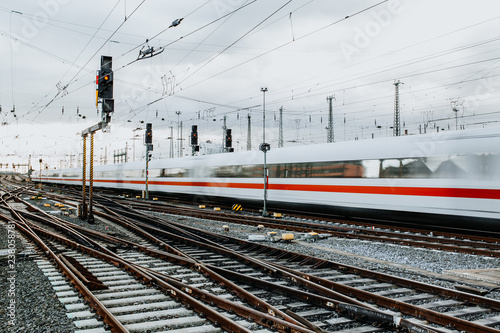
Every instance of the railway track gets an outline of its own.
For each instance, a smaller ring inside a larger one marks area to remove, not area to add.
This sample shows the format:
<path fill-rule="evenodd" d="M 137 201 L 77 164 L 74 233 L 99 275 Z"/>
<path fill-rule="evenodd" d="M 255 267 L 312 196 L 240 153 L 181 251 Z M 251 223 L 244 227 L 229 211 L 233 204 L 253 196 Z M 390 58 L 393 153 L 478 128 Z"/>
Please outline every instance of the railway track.
<path fill-rule="evenodd" d="M 144 210 L 209 219 L 213 219 L 232 223 L 252 225 L 262 225 L 267 228 L 278 229 L 302 233 L 312 231 L 326 233 L 336 237 L 373 241 L 453 252 L 465 253 L 495 257 L 500 257 L 500 237 L 472 236 L 474 235 L 463 236 L 451 233 L 426 231 L 411 229 L 396 230 L 370 226 L 355 227 L 342 223 L 323 222 L 300 219 L 268 218 L 254 215 L 227 213 L 205 209 L 179 206 L 156 202 L 149 202 L 120 199 L 119 202 L 132 208 Z"/>
<path fill-rule="evenodd" d="M 472 254 L 500 258 L 500 234 L 491 232 L 486 235 L 459 234 L 448 232 L 417 229 L 404 227 L 376 226 L 365 223 L 358 223 L 353 225 L 351 221 L 332 219 L 318 220 L 304 217 L 300 218 L 293 217 L 281 218 L 263 217 L 258 215 L 236 213 L 229 211 L 213 211 L 209 209 L 190 206 L 166 203 L 161 201 L 145 201 L 121 197 L 115 201 L 135 209 L 223 221 L 230 223 L 243 224 L 256 226 L 261 225 L 267 228 L 278 229 L 294 232 L 305 233 L 313 231 L 321 233 L 326 233 L 336 237 L 386 243 L 452 252 Z"/>
<path fill-rule="evenodd" d="M 190 295 L 196 287 L 180 282 L 181 267 L 164 262 L 157 266 L 157 271 L 133 263 L 141 254 L 132 249 L 142 246 L 149 247 L 149 243 L 136 244 L 130 249 L 122 249 L 117 256 L 91 248 L 100 245 L 92 242 L 91 247 L 87 247 L 67 239 L 57 233 L 45 230 L 19 217 L 25 222 L 17 225 L 19 229 L 45 250 L 56 262 L 57 269 L 61 269 L 74 286 L 80 285 L 79 291 L 103 319 L 104 323 L 100 322 L 81 300 L 71 288 L 62 274 L 58 274 L 47 259 L 38 259 L 40 265 L 50 277 L 60 297 L 60 301 L 67 307 L 69 317 L 76 318 L 75 324 L 78 329 L 103 329 L 105 324 L 116 332 L 134 332 L 168 330 L 183 332 L 258 332 L 291 331 L 308 333 L 312 331 L 282 321 L 281 326 L 288 330 L 267 330 L 258 321 L 269 316 L 264 313 L 241 317 L 237 316 L 232 313 L 221 313 L 217 307 L 202 304 Z M 218 302 L 230 304 L 227 310 L 231 311 L 231 302 L 227 299 L 235 299 L 229 292 L 219 295 L 209 294 L 198 289 L 211 303 Z M 65 228 L 61 232 L 80 239 L 82 235 L 75 235 L 76 231 Z M 55 222 L 39 218 L 38 222 L 50 224 L 52 229 Z M 110 239 L 104 240 L 100 239 L 99 244 L 110 243 Z M 243 307 L 238 313 L 252 311 Z M 195 272 L 199 279 L 206 279 L 200 273 Z M 211 282 L 213 289 L 221 289 Z M 14 214 L 19 215 L 18 210 L 11 210 Z M 168 276 L 164 273 L 175 273 Z M 9 219 L 3 215 L 1 219 Z M 207 323 L 212 322 L 215 326 Z"/>
<path fill-rule="evenodd" d="M 363 222 L 356 222 L 336 219 L 326 218 L 320 220 L 300 215 L 301 217 L 288 216 L 284 218 L 263 217 L 255 214 L 244 214 L 231 212 L 229 209 L 224 211 L 213 211 L 209 209 L 186 205 L 166 203 L 162 201 L 145 201 L 122 197 L 118 199 L 114 198 L 117 202 L 135 209 L 223 221 L 230 223 L 253 225 L 262 225 L 267 228 L 278 229 L 300 233 L 306 233 L 312 231 L 329 234 L 336 237 L 388 243 L 393 244 L 452 252 L 465 253 L 500 258 L 500 233 L 490 232 L 486 234 L 476 235 L 469 233 L 463 234 L 464 230 L 459 229 L 460 233 L 384 225 L 376 225 Z"/>
<path fill-rule="evenodd" d="M 106 202 L 107 213 L 100 213 L 101 217 L 133 232 L 134 236 L 128 240 L 104 239 L 81 227 L 74 227 L 81 234 L 98 239 L 102 246 L 115 249 L 119 259 L 130 263 L 137 269 L 154 269 L 156 265 L 174 262 L 185 267 L 187 276 L 169 276 L 171 283 L 181 281 L 180 290 L 186 288 L 200 297 L 210 297 L 196 287 L 196 283 L 207 283 L 202 280 L 212 273 L 232 282 L 221 282 L 226 286 L 233 284 L 239 286 L 237 293 L 247 293 L 258 296 L 258 300 L 246 300 L 251 304 L 261 301 L 265 305 L 257 315 L 262 317 L 279 314 L 286 320 L 302 325 L 304 330 L 319 331 L 335 331 L 349 329 L 360 331 L 368 328 L 367 321 L 382 326 L 381 330 L 393 329 L 438 332 L 446 331 L 448 327 L 473 332 L 495 332 L 491 326 L 500 325 L 499 302 L 490 299 L 402 279 L 266 246 L 206 232 L 132 210 L 119 204 Z M 270 327 L 278 330 L 282 323 L 274 322 Z M 134 239 L 133 247 L 135 252 L 130 252 L 130 239 Z M 234 313 L 243 313 L 244 309 L 230 309 Z M 211 286 L 210 291 L 223 292 Z M 198 276 L 191 271 L 204 272 Z M 212 303 L 223 302 L 219 298 Z M 83 245 L 74 245 L 81 249 Z M 460 319 L 466 316 L 471 319 Z"/>

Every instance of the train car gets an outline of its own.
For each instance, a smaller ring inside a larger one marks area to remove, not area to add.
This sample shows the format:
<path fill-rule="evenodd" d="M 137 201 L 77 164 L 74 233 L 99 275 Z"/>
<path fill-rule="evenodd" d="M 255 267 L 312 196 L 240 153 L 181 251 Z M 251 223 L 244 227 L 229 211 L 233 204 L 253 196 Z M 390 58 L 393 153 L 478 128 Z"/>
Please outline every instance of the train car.
<path fill-rule="evenodd" d="M 474 226 L 481 229 L 500 230 L 500 135 L 498 130 L 453 131 L 429 134 L 279 148 L 267 151 L 268 183 L 268 207 L 296 206 L 303 209 L 326 210 L 336 214 L 395 220 L 400 219 L 411 220 L 421 223 L 461 225 Z M 192 196 L 194 201 L 201 197 L 217 198 L 231 202 L 262 202 L 264 177 L 262 151 L 246 151 L 242 152 L 168 159 L 153 159 L 149 164 L 149 191 L 154 192 Z M 94 187 L 100 187 L 142 191 L 145 187 L 145 162 L 94 166 Z M 81 185 L 81 169 L 46 170 L 40 175 L 34 175 L 33 180 L 53 183 Z"/>

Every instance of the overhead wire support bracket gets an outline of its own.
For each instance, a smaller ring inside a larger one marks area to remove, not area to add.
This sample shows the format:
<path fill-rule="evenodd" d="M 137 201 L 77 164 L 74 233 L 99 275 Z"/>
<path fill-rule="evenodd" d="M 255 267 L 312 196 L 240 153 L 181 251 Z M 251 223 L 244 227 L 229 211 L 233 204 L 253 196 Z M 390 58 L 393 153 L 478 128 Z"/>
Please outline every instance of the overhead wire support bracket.
<path fill-rule="evenodd" d="M 147 38 L 146 43 L 146 44 L 139 52 L 138 58 L 135 60 L 141 60 L 147 58 L 151 58 L 162 53 L 165 49 L 162 47 L 161 47 L 157 50 L 155 50 L 152 46 L 150 47 L 148 43 L 149 40 Z M 144 50 L 145 46 L 147 48 Z"/>

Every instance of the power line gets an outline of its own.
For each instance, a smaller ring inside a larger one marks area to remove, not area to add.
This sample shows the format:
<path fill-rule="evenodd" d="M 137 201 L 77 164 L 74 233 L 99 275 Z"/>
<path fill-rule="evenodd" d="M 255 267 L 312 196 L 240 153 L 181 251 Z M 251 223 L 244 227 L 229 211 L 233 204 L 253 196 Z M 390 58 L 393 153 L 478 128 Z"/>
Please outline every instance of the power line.
<path fill-rule="evenodd" d="M 258 55 L 242 62 L 234 66 L 228 68 L 213 75 L 209 77 L 199 81 L 183 89 L 184 90 L 191 88 L 197 85 L 234 69 L 250 62 L 266 55 L 286 46 L 303 39 L 308 37 L 325 29 L 340 23 L 355 16 L 359 15 L 382 4 L 387 2 L 389 0 L 383 0 L 371 6 L 365 8 L 343 18 L 326 25 L 297 38 L 293 41 L 290 41 Z M 231 11 L 230 13 L 225 15 L 218 19 L 202 27 L 187 35 L 187 36 L 215 22 L 232 13 Z M 159 101 L 169 96 L 163 96 L 152 102 L 154 103 Z M 242 6 L 234 11 L 236 11 L 256 1 L 255 0 L 250 3 Z M 185 36 L 164 46 L 165 47 L 172 44 L 177 41 L 185 37 Z M 122 67 L 130 65 L 128 64 Z"/>
<path fill-rule="evenodd" d="M 290 0 L 284 4 L 272 13 L 265 18 L 251 29 L 244 34 L 213 57 L 210 58 L 205 64 L 198 68 L 191 74 L 178 84 L 182 83 L 194 75 L 221 55 L 237 43 L 243 39 L 247 36 L 258 27 L 261 25 L 278 12 L 289 4 L 293 0 Z"/>

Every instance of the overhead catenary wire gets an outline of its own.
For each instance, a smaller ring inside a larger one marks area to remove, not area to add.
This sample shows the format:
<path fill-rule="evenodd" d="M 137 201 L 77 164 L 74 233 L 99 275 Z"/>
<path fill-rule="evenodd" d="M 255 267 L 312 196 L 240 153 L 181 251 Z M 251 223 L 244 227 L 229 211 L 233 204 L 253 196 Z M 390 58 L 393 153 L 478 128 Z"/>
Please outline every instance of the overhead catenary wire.
<path fill-rule="evenodd" d="M 182 81 L 178 84 L 182 83 L 194 75 L 203 68 L 209 64 L 224 53 L 233 46 L 244 38 L 274 15 L 285 7 L 293 1 L 291 0 L 288 1 L 273 12 L 252 28 L 218 53 L 214 56 L 210 58 L 207 62 L 200 67 L 195 70 L 194 72 L 189 75 Z"/>
<path fill-rule="evenodd" d="M 241 10 L 246 7 L 254 3 L 259 0 L 252 0 L 252 1 L 243 5 L 216 19 L 209 22 L 185 35 L 181 36 L 181 37 L 160 47 L 165 48 L 177 42 L 206 28 L 211 25 L 236 12 Z M 142 43 L 122 54 L 119 58 L 124 56 L 133 51 L 145 45 L 147 43 Z M 120 68 L 116 70 L 119 70 L 129 66 L 137 61 L 137 59 L 124 65 Z M 161 33 L 170 28 L 170 26 L 161 32 Z M 157 34 L 153 37 L 155 38 L 160 34 Z"/>
<path fill-rule="evenodd" d="M 234 69 L 250 62 L 266 55 L 284 47 L 300 40 L 308 37 L 318 32 L 358 15 L 389 1 L 390 0 L 384 0 L 358 11 L 341 19 L 335 21 L 320 28 L 314 30 L 304 35 L 297 38 L 293 41 L 287 42 L 276 47 L 266 51 L 256 56 L 225 69 L 211 76 L 201 80 L 194 83 L 189 86 L 182 88 L 185 90 L 193 87 L 204 82 Z M 152 102 L 153 104 L 169 96 L 162 96 Z M 175 41 L 163 46 L 166 47 L 175 42 Z M 253 3 L 257 0 L 251 2 Z M 182 37 L 176 41 L 180 40 Z"/>
<path fill-rule="evenodd" d="M 321 94 L 321 91 L 316 91 L 312 90 L 317 94 L 303 94 L 304 98 L 311 97 L 313 97 Z M 175 97 L 185 97 L 180 95 L 188 95 L 183 93 L 177 96 L 172 96 Z M 354 84 L 352 85 L 352 89 L 356 89 L 358 87 Z M 223 102 L 219 104 L 224 104 L 231 105 L 231 103 L 224 103 L 224 100 Z M 301 98 L 301 96 L 300 95 L 296 95 L 296 99 Z M 418 91 L 419 86 L 415 85 L 415 88 L 418 88 L 414 91 Z M 360 99 L 360 102 L 366 101 L 364 98 Z M 332 86 L 332 88 L 338 89 L 338 86 Z M 355 78 L 351 77 L 346 78 L 348 79 L 355 80 L 353 79 Z M 330 82 L 333 84 L 337 82 L 338 82 L 338 80 L 335 82 Z M 445 76 L 448 77 L 448 74 L 447 72 Z M 274 99 L 274 102 L 278 101 L 276 100 L 278 99 Z M 273 95 L 275 90 L 276 89 L 273 89 Z M 350 102 L 349 100 L 348 104 L 352 104 Z M 186 88 L 183 87 L 185 92 Z M 453 69 L 448 70 L 451 72 L 452 70 Z M 454 82 L 460 82 L 458 80 Z M 351 83 L 353 82 L 355 83 L 355 81 L 351 81 Z M 162 92 L 156 92 L 159 94 Z M 378 81 L 376 80 L 370 80 L 373 81 Z M 329 89 L 324 87 L 323 87 L 325 89 Z M 476 81 L 472 81 L 470 82 L 474 82 Z M 297 17 L 298 16 L 294 17 L 297 18 Z M 491 65 L 494 66 L 494 65 L 495 64 Z M 479 72 L 478 76 L 480 74 Z M 349 87 L 346 88 L 349 89 Z M 306 109 L 308 109 L 307 106 Z M 379 83 L 382 84 L 384 83 Z"/>
<path fill-rule="evenodd" d="M 76 78 L 83 68 L 85 68 L 88 64 L 106 44 L 116 33 L 125 23 L 127 21 L 123 21 L 115 30 L 106 40 L 95 52 L 76 74 L 73 77 L 67 84 L 63 86 L 63 89 L 65 89 L 72 83 L 77 80 Z M 129 19 L 142 5 L 147 0 L 143 0 L 132 12 L 129 16 Z M 58 96 L 58 94 L 56 94 L 56 96 L 49 101 L 45 106 L 39 113 L 43 112 L 43 110 L 49 106 Z M 114 10 L 119 2 L 118 2 L 113 9 Z"/>

